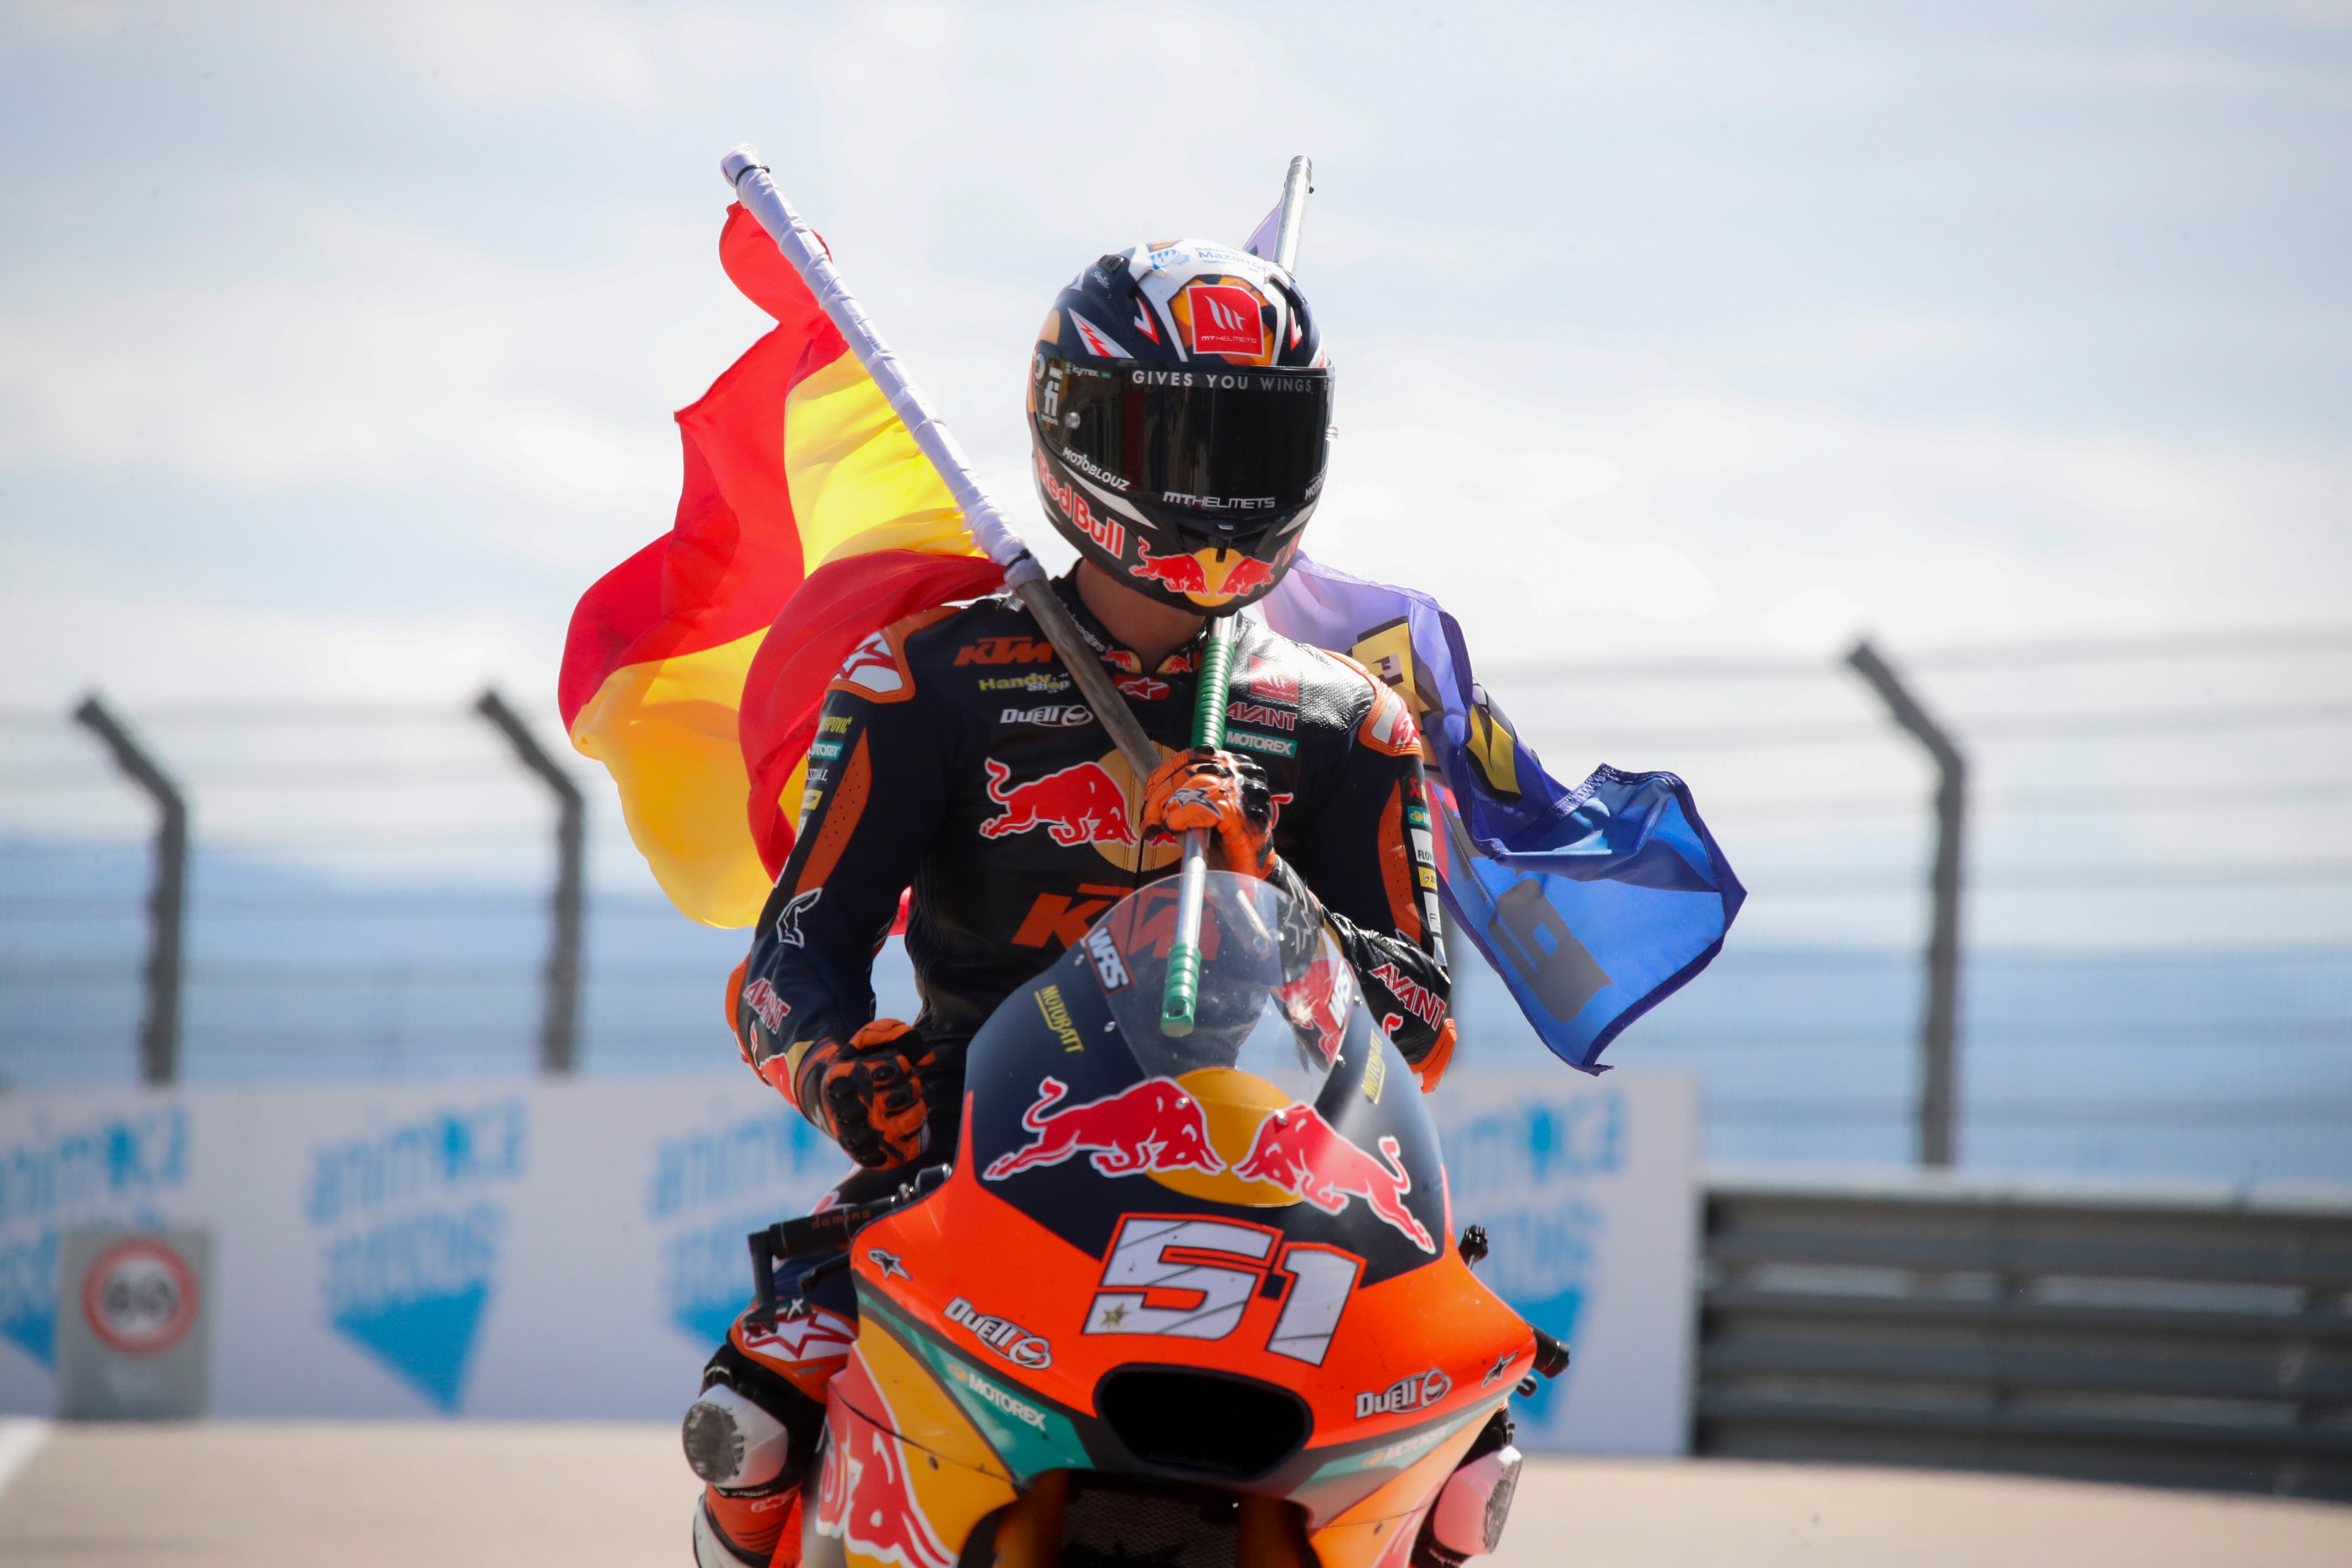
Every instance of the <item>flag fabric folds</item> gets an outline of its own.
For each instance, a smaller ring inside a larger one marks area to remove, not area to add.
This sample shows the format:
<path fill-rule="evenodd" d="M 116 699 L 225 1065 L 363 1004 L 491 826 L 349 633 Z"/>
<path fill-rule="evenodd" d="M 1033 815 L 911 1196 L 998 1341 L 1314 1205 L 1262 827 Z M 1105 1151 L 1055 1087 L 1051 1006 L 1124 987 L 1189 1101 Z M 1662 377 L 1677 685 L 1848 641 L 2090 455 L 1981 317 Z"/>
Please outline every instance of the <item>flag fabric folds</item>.
<path fill-rule="evenodd" d="M 720 927 L 751 924 L 791 847 L 807 751 L 825 685 L 856 645 L 904 614 L 994 591 L 1003 575 L 973 542 L 941 479 L 794 271 L 749 212 L 731 205 L 721 235 L 721 264 L 739 289 L 778 323 L 677 417 L 686 456 L 682 493 L 672 529 L 600 579 L 580 601 L 570 626 L 558 693 L 574 748 L 605 764 L 617 785 L 630 834 L 670 900 L 691 919 Z"/>
<path fill-rule="evenodd" d="M 1627 1026 L 1702 971 L 1717 953 L 1746 893 L 1698 815 L 1686 784 L 1670 773 L 1628 773 L 1602 766 L 1573 791 L 1553 781 L 1475 680 L 1458 623 L 1426 595 L 1363 581 L 1300 556 L 1261 608 L 1269 626 L 1281 635 L 1351 657 L 1405 695 L 1420 719 L 1446 795 L 1446 832 L 1441 836 L 1441 891 L 1455 927 L 1499 973 L 1544 1044 L 1573 1067 L 1598 1073 L 1601 1052 Z"/>

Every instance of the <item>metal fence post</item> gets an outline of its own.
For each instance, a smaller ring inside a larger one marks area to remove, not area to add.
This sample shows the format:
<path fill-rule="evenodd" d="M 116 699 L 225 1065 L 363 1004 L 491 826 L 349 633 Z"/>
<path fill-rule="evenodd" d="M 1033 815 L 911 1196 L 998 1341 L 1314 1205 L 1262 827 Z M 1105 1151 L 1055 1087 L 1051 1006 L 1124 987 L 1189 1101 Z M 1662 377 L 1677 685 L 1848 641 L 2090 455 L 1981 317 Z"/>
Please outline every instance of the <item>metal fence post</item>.
<path fill-rule="evenodd" d="M 144 973 L 144 1006 L 139 1042 L 142 1079 L 148 1084 L 170 1084 L 176 1077 L 180 1026 L 187 849 L 188 812 L 184 795 L 94 692 L 73 711 L 74 720 L 97 734 L 109 748 L 118 767 L 154 800 L 159 813 L 149 900 L 150 940 Z"/>
<path fill-rule="evenodd" d="M 1899 725 L 1919 742 L 1936 763 L 1939 776 L 1937 793 L 1937 838 L 1932 875 L 1932 921 L 1927 956 L 1927 997 L 1922 1034 L 1923 1071 L 1919 1108 L 1919 1160 L 1924 1166 L 1946 1167 L 1954 1163 L 1957 1090 L 1956 1039 L 1960 961 L 1959 910 L 1966 800 L 1966 761 L 1954 741 L 1905 687 L 1895 672 L 1865 639 L 1855 644 L 1844 661 L 1873 687 Z"/>
<path fill-rule="evenodd" d="M 540 1063 L 541 1072 L 557 1077 L 573 1072 L 577 1064 L 577 1030 L 584 900 L 584 802 L 575 783 L 540 745 L 519 715 L 492 689 L 484 690 L 475 709 L 504 735 L 523 765 L 547 784 L 558 799 L 558 875 L 551 903 L 552 930 L 545 973 Z"/>

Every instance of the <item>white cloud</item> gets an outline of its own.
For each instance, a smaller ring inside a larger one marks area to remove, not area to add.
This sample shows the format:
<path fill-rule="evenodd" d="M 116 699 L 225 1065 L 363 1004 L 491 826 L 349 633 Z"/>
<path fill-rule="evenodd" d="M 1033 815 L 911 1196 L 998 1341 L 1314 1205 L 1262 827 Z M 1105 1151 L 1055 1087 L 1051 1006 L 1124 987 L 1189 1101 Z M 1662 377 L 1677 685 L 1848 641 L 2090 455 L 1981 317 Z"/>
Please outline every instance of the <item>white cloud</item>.
<path fill-rule="evenodd" d="M 640 516 L 657 515 L 658 507 L 676 497 L 680 480 L 680 461 L 675 450 L 659 450 L 626 434 L 556 417 L 525 416 L 498 423 L 484 433 L 493 445 L 505 448 L 517 468 L 537 484 L 556 496 L 612 502 Z"/>
<path fill-rule="evenodd" d="M 1849 641 L 1858 621 L 1858 608 L 1847 595 L 1828 584 L 1816 584 L 1777 603 L 1758 618 L 1757 626 L 1769 641 L 1809 655 L 1824 653 L 1841 642 Z"/>

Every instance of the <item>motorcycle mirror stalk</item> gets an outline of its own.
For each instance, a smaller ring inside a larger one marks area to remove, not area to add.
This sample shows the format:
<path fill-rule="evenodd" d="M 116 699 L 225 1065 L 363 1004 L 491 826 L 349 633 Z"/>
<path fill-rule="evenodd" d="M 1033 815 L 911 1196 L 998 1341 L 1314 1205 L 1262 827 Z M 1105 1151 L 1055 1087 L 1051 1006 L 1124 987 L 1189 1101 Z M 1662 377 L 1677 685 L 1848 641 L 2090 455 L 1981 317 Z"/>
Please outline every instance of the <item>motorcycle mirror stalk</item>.
<path fill-rule="evenodd" d="M 951 1163 L 927 1166 L 888 1196 L 863 1205 L 845 1206 L 773 1224 L 747 1234 L 752 1266 L 755 1321 L 772 1324 L 782 1310 L 774 1272 L 776 1263 L 801 1257 L 845 1249 L 856 1233 L 873 1221 L 926 1197 L 944 1184 L 953 1173 Z M 802 1278 L 802 1300 L 811 1283 L 849 1266 L 846 1253 L 818 1267 Z"/>
<path fill-rule="evenodd" d="M 1545 1381 L 1555 1378 L 1569 1368 L 1571 1359 L 1570 1347 L 1541 1329 L 1530 1325 L 1536 1342 L 1535 1369 L 1516 1386 L 1516 1393 L 1522 1397 L 1531 1397 L 1541 1386 L 1538 1374 Z"/>

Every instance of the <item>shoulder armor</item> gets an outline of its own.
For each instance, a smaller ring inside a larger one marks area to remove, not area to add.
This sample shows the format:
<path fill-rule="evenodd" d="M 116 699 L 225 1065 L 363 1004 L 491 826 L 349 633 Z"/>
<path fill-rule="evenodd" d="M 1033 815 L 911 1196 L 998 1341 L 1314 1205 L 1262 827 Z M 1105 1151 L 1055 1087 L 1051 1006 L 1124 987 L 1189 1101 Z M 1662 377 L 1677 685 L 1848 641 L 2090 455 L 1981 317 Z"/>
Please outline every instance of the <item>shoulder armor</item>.
<path fill-rule="evenodd" d="M 890 624 L 857 645 L 826 689 L 826 692 L 845 692 L 876 702 L 902 702 L 914 697 L 918 686 L 908 648 L 908 639 L 928 626 L 962 613 L 952 606 L 939 606 L 913 614 Z"/>

